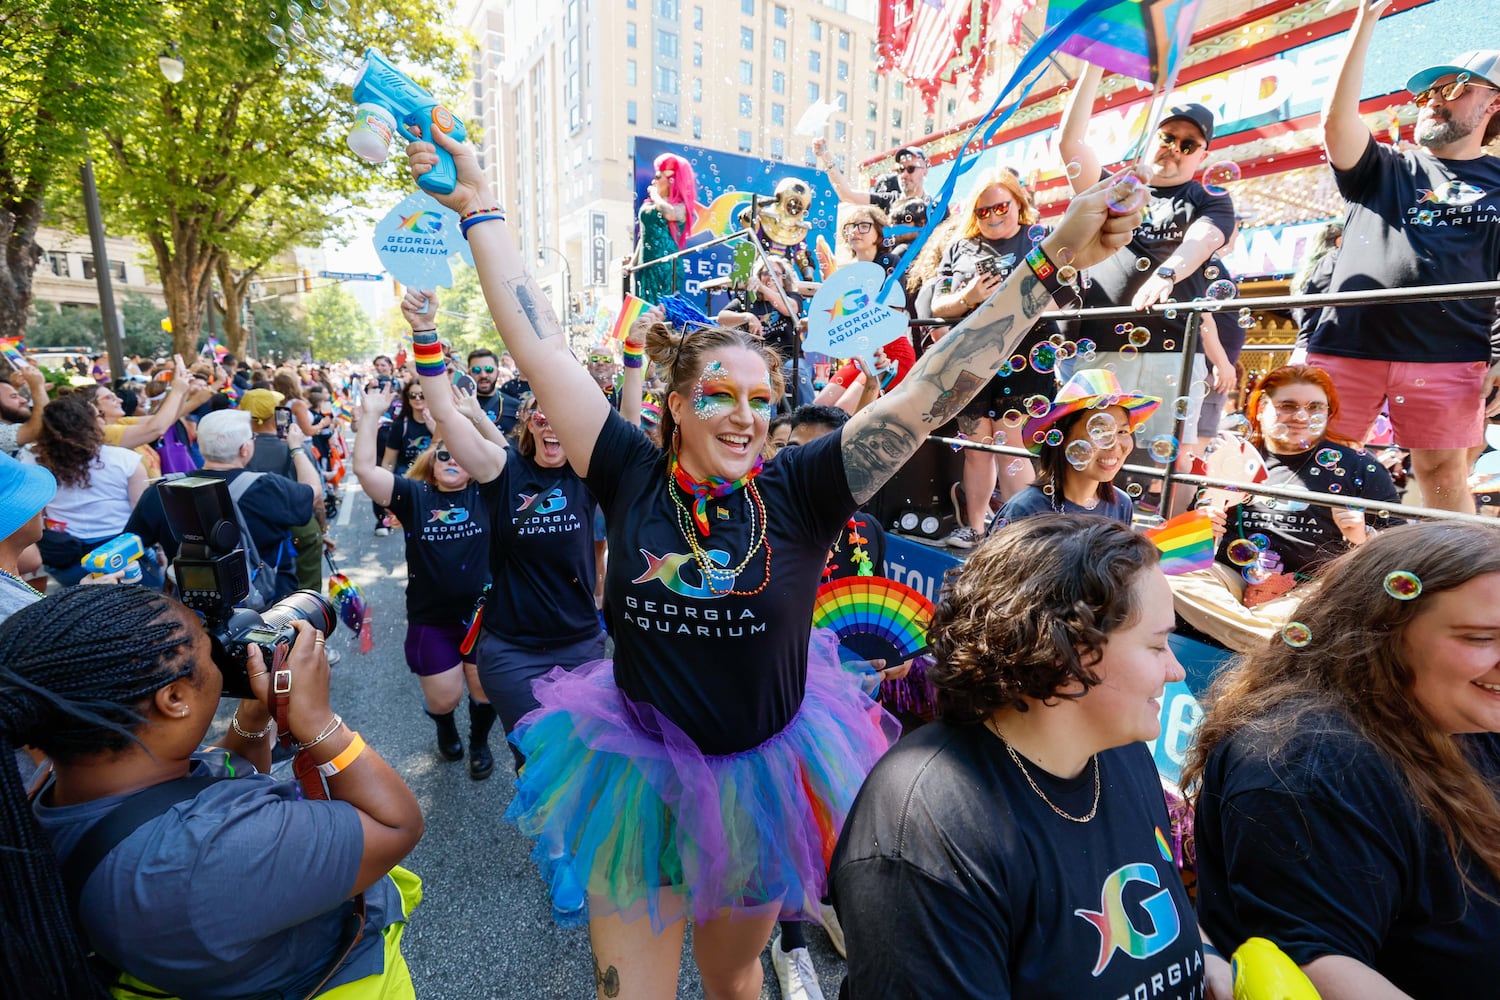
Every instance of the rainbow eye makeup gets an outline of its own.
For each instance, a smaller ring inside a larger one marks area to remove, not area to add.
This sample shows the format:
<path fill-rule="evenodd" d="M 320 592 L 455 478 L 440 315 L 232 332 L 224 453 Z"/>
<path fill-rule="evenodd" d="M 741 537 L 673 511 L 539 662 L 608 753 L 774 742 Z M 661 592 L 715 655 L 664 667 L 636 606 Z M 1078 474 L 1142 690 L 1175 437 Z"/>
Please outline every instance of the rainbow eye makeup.
<path fill-rule="evenodd" d="M 736 407 L 740 398 L 740 391 L 724 366 L 718 362 L 713 362 L 705 367 L 693 389 L 692 398 L 692 410 L 700 420 L 708 420 L 730 411 Z M 749 391 L 748 405 L 753 419 L 769 420 L 773 410 L 769 380 L 765 379 L 755 388 Z"/>

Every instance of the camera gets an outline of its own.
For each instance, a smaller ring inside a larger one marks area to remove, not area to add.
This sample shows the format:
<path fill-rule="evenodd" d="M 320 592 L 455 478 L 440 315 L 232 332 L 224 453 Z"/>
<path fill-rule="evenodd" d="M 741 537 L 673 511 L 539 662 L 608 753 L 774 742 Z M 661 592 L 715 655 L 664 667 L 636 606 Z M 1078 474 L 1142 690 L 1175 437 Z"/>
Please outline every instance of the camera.
<path fill-rule="evenodd" d="M 166 518 L 181 547 L 173 565 L 180 602 L 202 616 L 211 641 L 213 661 L 224 677 L 222 698 L 253 698 L 247 674 L 247 657 L 250 646 L 259 646 L 268 667 L 278 650 L 289 650 L 297 636 L 290 624 L 298 620 L 307 621 L 328 636 L 336 627 L 337 617 L 331 603 L 316 591 L 300 590 L 260 610 L 240 605 L 252 596 L 252 567 L 241 537 L 241 522 L 225 480 L 208 476 L 188 476 L 160 483 L 159 491 Z M 274 581 L 256 581 L 257 589 L 273 590 Z"/>

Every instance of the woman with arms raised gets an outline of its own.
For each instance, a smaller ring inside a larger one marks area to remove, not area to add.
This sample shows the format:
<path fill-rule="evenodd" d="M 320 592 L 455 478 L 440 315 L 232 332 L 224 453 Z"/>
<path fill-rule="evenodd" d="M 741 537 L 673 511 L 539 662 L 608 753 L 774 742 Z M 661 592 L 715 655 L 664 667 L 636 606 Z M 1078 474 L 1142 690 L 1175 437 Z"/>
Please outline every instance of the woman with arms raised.
<path fill-rule="evenodd" d="M 839 670 L 830 641 L 806 643 L 814 598 L 830 544 L 849 516 L 910 458 L 928 431 L 949 419 L 990 378 L 1052 297 L 1042 279 L 1026 269 L 921 360 L 901 386 L 828 436 L 762 464 L 760 456 L 780 382 L 780 359 L 743 332 L 711 329 L 684 336 L 658 325 L 645 345 L 669 388 L 662 418 L 663 453 L 613 412 L 569 351 L 564 331 L 525 266 L 470 148 L 439 137 L 458 165 L 459 186 L 439 199 L 459 212 L 496 325 L 533 387 L 570 459 L 605 510 L 611 554 L 605 593 L 616 639 L 615 657 L 537 683 L 539 709 L 523 720 L 514 737 L 528 758 L 510 814 L 529 835 L 560 838 L 590 895 L 591 936 L 601 997 L 674 997 L 685 917 L 695 919 L 694 954 L 709 1000 L 758 997 L 763 975 L 759 959 L 777 916 L 814 915 L 835 836 L 861 779 L 889 743 L 891 725 Z M 1077 198 L 1048 250 L 1070 249 L 1074 266 L 1085 266 L 1123 245 L 1140 216 L 1107 209 L 1107 182 Z M 442 376 L 441 349 L 434 331 L 414 338 L 414 357 L 431 399 Z M 407 151 L 418 178 L 437 161 L 431 145 L 413 142 Z M 1034 268 L 1057 289 L 1055 266 L 1041 254 Z"/>

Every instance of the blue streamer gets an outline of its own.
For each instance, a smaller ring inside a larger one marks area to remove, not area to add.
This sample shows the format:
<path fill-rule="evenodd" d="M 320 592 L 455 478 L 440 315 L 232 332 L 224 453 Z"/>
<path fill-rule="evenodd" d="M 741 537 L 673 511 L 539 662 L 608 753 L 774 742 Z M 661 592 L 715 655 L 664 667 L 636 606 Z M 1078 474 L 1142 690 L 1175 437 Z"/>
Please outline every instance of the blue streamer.
<path fill-rule="evenodd" d="M 714 325 L 712 320 L 692 301 L 679 293 L 675 293 L 662 299 L 659 304 L 663 308 L 667 320 L 675 327 L 685 330 L 692 326 L 705 327 Z"/>
<path fill-rule="evenodd" d="M 954 164 L 934 204 L 947 207 L 959 178 L 974 166 L 987 143 L 1022 104 L 1045 71 L 1045 64 L 1052 56 L 1063 38 L 1074 33 L 1085 23 L 1105 11 L 1132 0 L 1089 0 L 1043 33 L 1022 58 L 990 108 L 976 123 L 955 156 Z M 884 304 L 904 272 L 916 258 L 942 219 L 942 211 L 932 211 L 926 224 L 888 277 L 877 299 Z M 1001 107 L 1008 95 L 1019 87 L 1020 91 L 1014 102 L 1002 111 Z M 981 141 L 972 155 L 965 156 L 977 135 Z"/>

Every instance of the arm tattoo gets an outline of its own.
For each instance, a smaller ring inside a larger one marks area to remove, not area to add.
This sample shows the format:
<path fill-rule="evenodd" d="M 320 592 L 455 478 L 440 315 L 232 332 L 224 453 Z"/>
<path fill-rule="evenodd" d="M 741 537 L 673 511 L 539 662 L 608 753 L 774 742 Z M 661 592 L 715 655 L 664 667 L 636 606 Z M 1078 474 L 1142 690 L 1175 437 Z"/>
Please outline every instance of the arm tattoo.
<path fill-rule="evenodd" d="M 872 413 L 867 422 L 845 435 L 841 445 L 847 483 L 855 500 L 861 504 L 869 500 L 878 490 L 914 453 L 921 439 L 895 415 Z"/>
<path fill-rule="evenodd" d="M 934 424 L 943 424 L 957 413 L 975 396 L 985 383 L 983 378 L 965 369 L 961 370 L 954 384 L 943 391 L 933 403 L 928 413 L 924 415 L 924 420 Z"/>
<path fill-rule="evenodd" d="M 1019 287 L 1022 303 L 1023 314 L 1028 319 L 1032 319 L 1052 304 L 1052 298 L 1040 281 L 1033 274 L 1024 274 L 1022 278 Z"/>
<path fill-rule="evenodd" d="M 539 295 L 530 276 L 524 275 L 508 283 L 511 291 L 516 299 L 521 312 L 532 329 L 537 339 L 542 340 L 563 335 L 562 328 L 545 299 Z"/>

